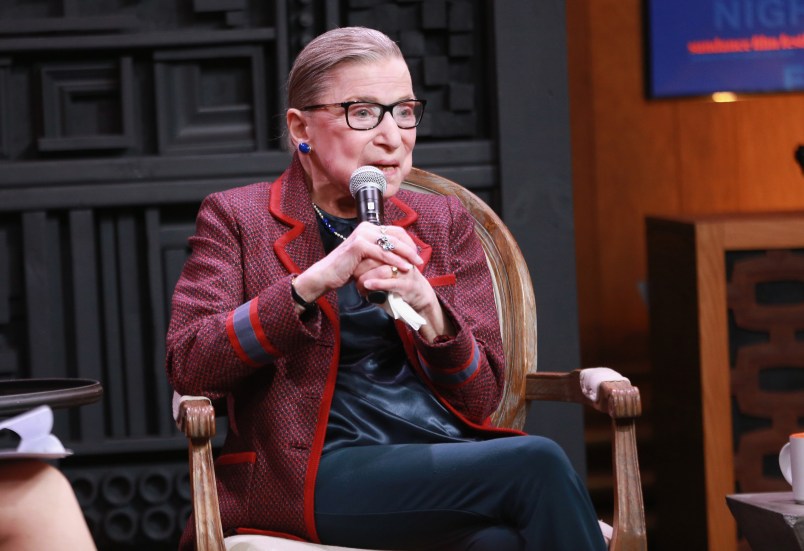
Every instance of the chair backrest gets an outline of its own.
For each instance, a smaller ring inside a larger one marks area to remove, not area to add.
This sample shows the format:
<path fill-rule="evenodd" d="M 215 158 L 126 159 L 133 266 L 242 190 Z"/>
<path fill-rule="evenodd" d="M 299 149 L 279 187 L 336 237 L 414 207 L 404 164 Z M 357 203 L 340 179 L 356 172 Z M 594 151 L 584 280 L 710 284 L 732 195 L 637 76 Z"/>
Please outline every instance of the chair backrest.
<path fill-rule="evenodd" d="M 493 280 L 495 300 L 499 318 L 506 361 L 506 381 L 502 402 L 492 417 L 494 425 L 521 429 L 524 425 L 526 412 L 525 394 L 526 374 L 536 371 L 537 346 L 536 311 L 533 289 L 527 265 L 517 244 L 512 235 L 496 213 L 481 199 L 465 188 L 454 182 L 432 173 L 414 167 L 401 188 L 413 191 L 457 197 L 475 219 L 475 231 L 484 249 Z"/>

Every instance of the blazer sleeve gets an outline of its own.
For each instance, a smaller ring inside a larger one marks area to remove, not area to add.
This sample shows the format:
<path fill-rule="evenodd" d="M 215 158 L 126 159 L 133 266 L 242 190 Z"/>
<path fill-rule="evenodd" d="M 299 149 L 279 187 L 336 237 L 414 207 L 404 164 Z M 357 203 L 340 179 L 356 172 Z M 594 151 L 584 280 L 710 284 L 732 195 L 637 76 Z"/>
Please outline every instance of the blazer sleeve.
<path fill-rule="evenodd" d="M 224 193 L 216 193 L 205 199 L 198 213 L 195 233 L 190 239 L 191 254 L 184 266 L 172 298 L 171 317 L 166 340 L 166 367 L 169 380 L 174 389 L 181 394 L 203 395 L 218 399 L 229 392 L 257 369 L 270 368 L 289 351 L 301 349 L 314 343 L 320 330 L 320 312 L 302 320 L 296 313 L 290 290 L 291 275 L 285 273 L 268 281 L 264 289 L 255 296 L 245 296 L 243 267 L 248 261 L 244 252 L 242 232 L 235 213 Z"/>
<path fill-rule="evenodd" d="M 414 332 L 414 341 L 420 365 L 440 396 L 470 421 L 481 424 L 495 411 L 501 398 L 504 385 L 505 369 L 502 344 L 491 278 L 483 249 L 474 231 L 474 222 L 471 216 L 455 198 L 450 198 L 448 203 L 450 215 L 448 247 L 443 251 L 450 266 L 447 274 L 434 277 L 431 281 L 442 305 L 456 326 L 457 334 L 450 338 L 438 338 L 430 344 Z"/>

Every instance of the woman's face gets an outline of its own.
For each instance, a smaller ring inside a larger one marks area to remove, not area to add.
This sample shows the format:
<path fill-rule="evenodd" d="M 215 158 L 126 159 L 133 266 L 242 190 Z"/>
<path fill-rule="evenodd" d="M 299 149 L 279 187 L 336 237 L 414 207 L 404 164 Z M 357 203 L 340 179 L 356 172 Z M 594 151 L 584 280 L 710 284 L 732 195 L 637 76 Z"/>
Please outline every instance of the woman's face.
<path fill-rule="evenodd" d="M 387 182 L 386 198 L 396 193 L 402 181 L 408 174 L 412 165 L 412 152 L 416 138 L 416 129 L 400 129 L 389 112 L 385 113 L 379 125 L 371 130 L 354 130 L 347 125 L 344 108 L 338 107 L 301 112 L 306 134 L 306 140 L 313 148 L 309 155 L 302 155 L 302 161 L 312 182 L 314 196 L 328 195 L 334 199 L 344 194 L 349 195 L 349 182 L 352 171 L 367 164 L 383 170 Z M 338 66 L 331 72 L 327 90 L 316 103 L 325 104 L 359 100 L 389 105 L 400 100 L 414 98 L 411 79 L 407 66 L 403 59 L 391 58 L 371 63 L 349 63 Z"/>

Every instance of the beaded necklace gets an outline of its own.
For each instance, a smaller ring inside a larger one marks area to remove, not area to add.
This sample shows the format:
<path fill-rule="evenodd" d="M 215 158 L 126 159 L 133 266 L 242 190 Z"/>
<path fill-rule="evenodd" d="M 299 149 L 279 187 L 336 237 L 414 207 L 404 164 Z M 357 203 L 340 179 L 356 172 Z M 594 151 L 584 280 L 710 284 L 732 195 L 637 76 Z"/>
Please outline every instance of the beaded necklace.
<path fill-rule="evenodd" d="M 346 237 L 334 229 L 330 221 L 325 217 L 323 213 L 315 203 L 311 203 L 315 211 L 327 230 L 333 235 L 344 241 L 346 240 Z"/>

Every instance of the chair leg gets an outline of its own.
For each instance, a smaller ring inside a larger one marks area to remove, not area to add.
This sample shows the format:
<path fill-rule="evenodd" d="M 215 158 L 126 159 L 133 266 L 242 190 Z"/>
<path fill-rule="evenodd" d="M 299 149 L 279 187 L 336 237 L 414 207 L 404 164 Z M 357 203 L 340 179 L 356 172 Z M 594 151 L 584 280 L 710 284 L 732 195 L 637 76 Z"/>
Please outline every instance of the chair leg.
<path fill-rule="evenodd" d="M 225 550 L 220 515 L 215 513 L 218 507 L 217 489 L 214 480 L 214 466 L 212 456 L 211 442 L 207 440 L 191 440 L 189 454 L 190 471 L 192 479 L 194 516 L 197 551 L 221 551 Z"/>
<path fill-rule="evenodd" d="M 209 399 L 201 397 L 185 397 L 178 403 L 177 424 L 187 437 L 189 452 L 189 465 L 191 481 L 193 509 L 197 551 L 225 551 L 218 500 L 211 440 L 216 430 L 214 409 Z"/>
<path fill-rule="evenodd" d="M 647 551 L 647 541 L 640 475 L 637 458 L 635 418 L 616 419 L 612 419 L 613 437 L 612 452 L 613 456 L 615 497 L 614 502 L 614 533 L 609 547 L 610 551 Z"/>

